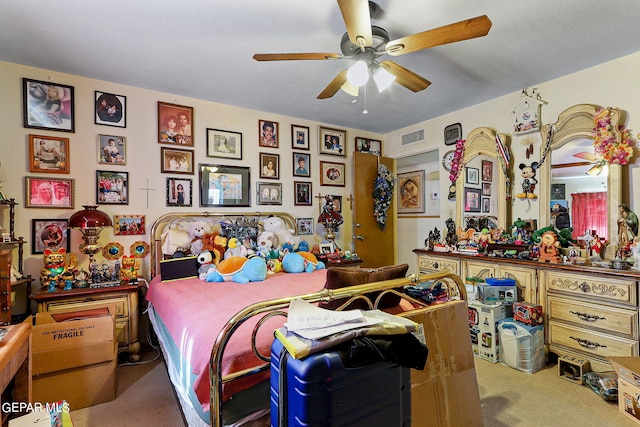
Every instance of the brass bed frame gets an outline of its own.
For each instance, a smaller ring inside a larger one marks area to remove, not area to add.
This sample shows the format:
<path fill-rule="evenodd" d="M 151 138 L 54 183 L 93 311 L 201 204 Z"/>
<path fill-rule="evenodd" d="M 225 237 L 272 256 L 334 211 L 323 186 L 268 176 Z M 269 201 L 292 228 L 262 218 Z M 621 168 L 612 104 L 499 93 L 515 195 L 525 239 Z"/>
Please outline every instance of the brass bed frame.
<path fill-rule="evenodd" d="M 406 278 L 390 280 L 337 289 L 323 289 L 318 292 L 259 302 L 246 307 L 234 315 L 226 324 L 216 338 L 212 348 L 209 366 L 210 382 L 210 425 L 218 427 L 223 425 L 222 385 L 269 369 L 269 356 L 261 355 L 256 346 L 256 337 L 262 324 L 274 316 L 286 316 L 286 310 L 293 299 L 302 299 L 311 303 L 332 301 L 346 299 L 340 309 L 347 306 L 354 300 L 364 300 L 371 309 L 375 309 L 384 295 L 394 294 L 411 303 L 418 310 L 428 306 L 423 301 L 417 300 L 396 289 L 426 281 L 441 282 L 452 299 L 466 299 L 465 287 L 460 277 L 450 272 L 439 272 L 425 275 L 412 275 Z M 279 212 L 254 212 L 216 213 L 198 212 L 167 214 L 157 219 L 152 228 L 151 235 L 153 240 L 151 249 L 152 257 L 152 276 L 159 271 L 159 262 L 162 257 L 162 234 L 177 221 L 211 220 L 215 221 L 227 219 L 231 221 L 249 217 L 265 218 L 271 215 L 281 216 L 295 230 L 295 220 L 290 214 Z M 253 331 L 251 346 L 254 354 L 265 363 L 253 368 L 222 376 L 221 365 L 225 349 L 233 333 L 246 321 L 257 316 L 261 316 Z M 372 292 L 380 292 L 373 301 L 366 295 Z"/>

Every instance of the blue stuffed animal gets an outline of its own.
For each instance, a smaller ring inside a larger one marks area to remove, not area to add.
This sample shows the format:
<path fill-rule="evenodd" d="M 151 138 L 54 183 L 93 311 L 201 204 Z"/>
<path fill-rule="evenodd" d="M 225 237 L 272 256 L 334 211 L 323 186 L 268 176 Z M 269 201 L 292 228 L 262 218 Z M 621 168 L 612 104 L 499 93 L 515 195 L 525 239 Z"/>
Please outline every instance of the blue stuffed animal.
<path fill-rule="evenodd" d="M 264 259 L 256 256 L 248 259 L 244 257 L 236 256 L 224 259 L 216 268 L 209 271 L 206 277 L 206 282 L 219 282 L 230 281 L 245 284 L 251 282 L 262 281 L 266 279 L 267 275 L 267 267 Z"/>
<path fill-rule="evenodd" d="M 284 271 L 288 273 L 297 273 L 306 272 L 310 273 L 316 270 L 325 268 L 325 264 L 317 259 L 314 254 L 307 252 L 292 252 L 285 255 L 282 260 L 282 266 Z"/>

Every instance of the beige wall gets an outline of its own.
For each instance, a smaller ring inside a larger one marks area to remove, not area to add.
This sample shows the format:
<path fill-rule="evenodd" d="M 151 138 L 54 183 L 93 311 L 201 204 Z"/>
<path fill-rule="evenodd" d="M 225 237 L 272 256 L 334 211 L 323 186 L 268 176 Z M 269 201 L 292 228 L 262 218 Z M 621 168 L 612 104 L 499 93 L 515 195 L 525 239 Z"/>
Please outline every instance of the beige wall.
<path fill-rule="evenodd" d="M 4 62 L 0 62 L 0 92 L 2 96 L 0 111 L 2 133 L 0 137 L 0 178 L 5 196 L 14 198 L 20 203 L 16 217 L 16 234 L 25 238 L 29 243 L 25 248 L 25 271 L 37 277 L 42 266 L 42 255 L 30 255 L 31 219 L 67 218 L 84 204 L 95 203 L 95 170 L 127 171 L 129 175 L 129 205 L 101 205 L 100 209 L 109 214 L 138 214 L 146 216 L 147 236 L 114 236 L 111 230 L 102 231 L 101 243 L 117 240 L 127 249 L 132 242 L 141 238 L 148 241 L 150 228 L 156 218 L 169 211 L 211 211 L 215 208 L 199 208 L 197 169 L 194 176 L 164 174 L 160 172 L 160 147 L 179 148 L 175 146 L 157 144 L 157 102 L 161 101 L 194 107 L 195 157 L 194 163 L 217 163 L 251 167 L 252 206 L 248 208 L 221 208 L 228 211 L 286 211 L 297 217 L 318 217 L 320 203 L 314 198 L 312 207 L 294 206 L 294 180 L 312 182 L 313 195 L 320 193 L 342 195 L 345 220 L 339 236 L 339 243 L 342 248 L 350 249 L 351 213 L 346 199 L 352 193 L 350 177 L 345 188 L 320 186 L 319 173 L 319 160 L 346 162 L 348 175 L 352 174 L 351 166 L 354 137 L 359 136 L 381 139 L 381 135 L 347 128 L 347 158 L 319 155 L 317 145 L 318 123 L 275 114 L 233 107 L 226 105 L 71 75 Z M 63 176 L 75 179 L 75 209 L 24 208 L 24 176 L 57 176 L 31 173 L 28 167 L 28 134 L 70 137 L 70 175 Z M 24 128 L 22 121 L 22 77 L 74 86 L 75 93 L 75 133 L 61 132 Z M 283 206 L 256 205 L 255 187 L 259 179 L 259 155 L 260 151 L 280 154 L 280 178 L 283 188 Z M 94 124 L 94 90 L 126 96 L 127 128 L 119 128 Z M 206 128 L 229 130 L 243 133 L 243 160 L 231 160 L 206 157 Z M 291 124 L 308 126 L 310 130 L 311 179 L 294 178 L 291 142 Z M 110 166 L 97 163 L 97 134 L 119 135 L 127 138 L 127 166 Z M 166 208 L 166 177 L 193 178 L 194 195 L 192 208 Z M 258 120 L 271 120 L 279 123 L 279 150 L 258 148 Z M 81 241 L 79 231 L 71 231 L 71 250 L 76 254 Z M 312 245 L 322 239 L 318 235 L 306 238 Z M 142 188 L 146 187 L 147 181 L 151 189 L 147 208 L 147 194 Z M 86 265 L 87 258 L 79 253 L 79 262 Z M 8 213 L 0 209 L 0 219 L 7 218 Z M 37 279 L 33 286 L 39 287 Z"/>
<path fill-rule="evenodd" d="M 541 124 L 556 122 L 559 113 L 572 105 L 586 103 L 620 108 L 628 113 L 627 126 L 636 136 L 640 131 L 640 80 L 637 76 L 640 68 L 640 52 L 550 81 L 531 84 L 527 89 L 537 88 L 546 104 L 542 106 Z M 384 135 L 386 156 L 399 158 L 430 150 L 440 150 L 440 156 L 452 147 L 445 147 L 443 143 L 443 129 L 449 124 L 461 122 L 464 136 L 477 127 L 490 127 L 501 133 L 512 135 L 514 119 L 512 111 L 520 100 L 520 90 L 510 94 Z M 538 160 L 540 156 L 541 138 L 538 133 L 511 137 L 512 161 L 514 166 L 513 189 L 517 191 L 521 190 L 521 179 L 517 165 Z M 440 165 L 441 187 L 440 210 L 441 218 L 428 220 L 420 226 L 420 230 L 413 240 L 408 239 L 400 243 L 416 247 L 422 247 L 429 231 L 435 227 L 442 230 L 445 222 L 455 208 L 455 203 L 445 200 L 449 183 L 448 174 Z M 640 177 L 640 169 L 637 157 L 640 152 L 636 147 L 636 155 L 629 169 L 629 190 L 622 198 L 637 213 L 640 209 L 640 187 L 634 184 Z M 511 208 L 512 218 L 537 218 L 539 210 L 537 202 L 533 200 L 529 209 L 526 201 L 514 200 Z M 426 142 L 400 146 L 401 135 L 424 128 Z M 535 154 L 528 160 L 524 155 L 529 141 L 534 144 Z M 407 259 L 399 258 L 399 262 L 406 262 L 415 268 L 415 256 L 411 253 Z M 409 220 L 400 220 L 399 228 L 416 226 Z"/>

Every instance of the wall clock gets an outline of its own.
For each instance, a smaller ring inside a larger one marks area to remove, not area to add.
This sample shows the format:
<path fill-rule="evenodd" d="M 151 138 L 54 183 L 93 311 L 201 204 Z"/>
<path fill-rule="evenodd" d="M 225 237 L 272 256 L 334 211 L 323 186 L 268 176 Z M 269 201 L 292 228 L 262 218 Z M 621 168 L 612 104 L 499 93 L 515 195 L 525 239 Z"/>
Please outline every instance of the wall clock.
<path fill-rule="evenodd" d="M 446 171 L 451 172 L 452 165 L 454 157 L 455 151 L 453 150 L 449 150 L 451 151 L 448 151 L 443 155 L 442 164 Z"/>
<path fill-rule="evenodd" d="M 453 145 L 460 139 L 462 139 L 462 129 L 460 123 L 457 123 L 446 126 L 444 130 L 444 141 L 445 145 Z"/>

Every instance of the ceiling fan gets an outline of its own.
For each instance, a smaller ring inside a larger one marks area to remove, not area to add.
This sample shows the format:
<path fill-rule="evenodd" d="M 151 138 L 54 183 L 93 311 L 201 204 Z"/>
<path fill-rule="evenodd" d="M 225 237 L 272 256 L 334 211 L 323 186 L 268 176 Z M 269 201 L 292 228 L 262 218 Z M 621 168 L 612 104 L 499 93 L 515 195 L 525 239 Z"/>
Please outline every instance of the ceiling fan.
<path fill-rule="evenodd" d="M 487 35 L 492 25 L 488 17 L 484 15 L 389 41 L 387 30 L 371 24 L 371 17 L 380 8 L 376 3 L 366 0 L 337 0 L 347 29 L 341 40 L 341 53 L 290 53 L 256 54 L 252 57 L 258 61 L 310 60 L 351 59 L 357 62 L 354 66 L 340 72 L 316 98 L 321 99 L 330 98 L 341 88 L 349 93 L 357 95 L 357 84 L 352 83 L 351 74 L 358 65 L 366 74 L 367 80 L 369 69 L 373 74 L 380 91 L 384 90 L 381 85 L 384 78 L 387 87 L 393 81 L 416 93 L 427 88 L 432 83 L 389 59 L 378 62 L 378 58 L 385 54 L 397 56 L 437 46 L 480 37 Z"/>

